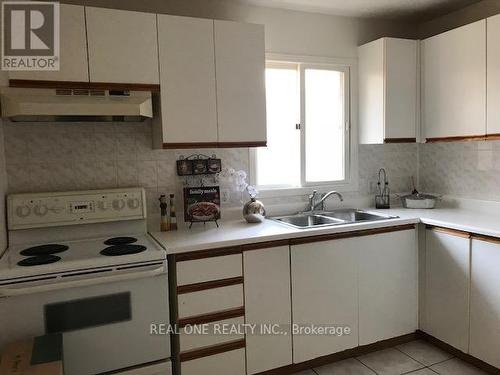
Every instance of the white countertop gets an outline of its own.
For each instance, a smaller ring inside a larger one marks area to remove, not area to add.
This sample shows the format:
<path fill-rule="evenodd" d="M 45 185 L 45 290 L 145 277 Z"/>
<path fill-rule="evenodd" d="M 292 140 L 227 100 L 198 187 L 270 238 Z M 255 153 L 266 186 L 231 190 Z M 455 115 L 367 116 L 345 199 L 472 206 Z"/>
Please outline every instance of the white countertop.
<path fill-rule="evenodd" d="M 399 217 L 398 219 L 382 220 L 378 221 L 307 229 L 298 229 L 270 220 L 257 224 L 249 224 L 242 220 L 221 221 L 218 229 L 214 223 L 195 223 L 191 229 L 183 225 L 177 231 L 169 232 L 151 232 L 152 236 L 164 247 L 168 254 L 172 254 L 260 242 L 346 232 L 409 224 L 420 223 L 445 227 L 500 238 L 500 203 L 483 201 L 450 199 L 440 204 L 438 208 L 417 210 L 413 209 L 395 208 L 387 210 L 378 210 L 371 208 L 366 208 L 366 210 Z"/>

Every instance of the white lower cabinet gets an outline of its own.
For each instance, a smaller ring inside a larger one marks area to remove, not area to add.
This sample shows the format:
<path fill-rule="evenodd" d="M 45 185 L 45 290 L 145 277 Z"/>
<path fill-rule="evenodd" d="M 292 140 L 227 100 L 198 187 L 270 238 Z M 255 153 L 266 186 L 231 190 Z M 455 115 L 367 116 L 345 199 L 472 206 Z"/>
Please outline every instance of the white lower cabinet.
<path fill-rule="evenodd" d="M 500 343 L 500 239 L 472 239 L 471 272 L 471 291 L 470 322 L 470 354 L 496 367 L 500 367 L 500 357 L 499 353 Z"/>
<path fill-rule="evenodd" d="M 243 348 L 214 355 L 204 357 L 187 361 L 181 363 L 181 375 L 206 375 L 210 374 L 219 375 L 246 375 L 245 364 L 245 349 Z"/>
<path fill-rule="evenodd" d="M 290 326 L 291 320 L 290 269 L 290 254 L 289 245 L 270 248 L 254 250 L 244 252 L 245 316 L 247 324 L 257 325 L 257 331 L 252 334 L 247 334 L 246 341 L 247 373 L 253 374 L 292 364 L 292 335 L 262 334 L 261 329 L 270 328 L 276 323 L 275 329 L 285 332 Z"/>
<path fill-rule="evenodd" d="M 438 339 L 464 352 L 468 352 L 469 330 L 469 303 L 470 239 L 468 234 L 438 229 L 427 229 L 425 247 L 426 268 L 425 273 L 425 304 L 423 312 L 423 330 Z"/>
<path fill-rule="evenodd" d="M 316 335 L 303 332 L 293 334 L 293 362 L 298 363 L 322 356 L 358 346 L 358 300 L 357 277 L 357 261 L 358 243 L 356 238 L 344 239 L 305 243 L 291 246 L 292 311 L 293 325 L 301 329 L 308 329 L 312 327 L 328 326 L 349 327 L 352 332 L 348 335 Z"/>
<path fill-rule="evenodd" d="M 394 232 L 356 238 L 359 257 L 359 345 L 364 345 L 391 338 L 415 332 L 418 327 L 418 269 L 416 233 L 415 229 Z"/>

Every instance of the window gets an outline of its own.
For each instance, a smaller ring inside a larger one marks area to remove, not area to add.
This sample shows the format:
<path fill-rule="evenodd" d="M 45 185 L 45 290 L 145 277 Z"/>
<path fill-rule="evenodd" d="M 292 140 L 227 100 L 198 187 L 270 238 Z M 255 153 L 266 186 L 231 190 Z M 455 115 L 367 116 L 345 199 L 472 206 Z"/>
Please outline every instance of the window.
<path fill-rule="evenodd" d="M 267 125 L 268 148 L 259 148 L 254 151 L 254 183 L 262 189 L 286 188 L 341 184 L 349 182 L 349 128 L 348 124 L 349 114 L 349 67 L 292 63 L 267 63 L 266 68 Z"/>

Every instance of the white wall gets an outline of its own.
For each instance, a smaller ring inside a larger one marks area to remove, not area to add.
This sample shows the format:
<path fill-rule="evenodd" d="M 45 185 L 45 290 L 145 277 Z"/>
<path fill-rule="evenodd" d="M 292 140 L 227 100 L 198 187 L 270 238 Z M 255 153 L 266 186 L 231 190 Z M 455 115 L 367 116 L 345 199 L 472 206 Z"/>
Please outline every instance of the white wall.
<path fill-rule="evenodd" d="M 331 57 L 357 57 L 357 45 L 385 36 L 415 37 L 417 29 L 416 25 L 406 22 L 397 22 L 359 19 L 262 7 L 243 5 L 234 0 L 149 0 L 145 1 L 123 0 L 61 0 L 66 3 L 152 12 L 219 19 L 226 19 L 244 22 L 264 24 L 266 28 L 266 50 L 270 52 Z"/>
<path fill-rule="evenodd" d="M 458 27 L 480 20 L 491 16 L 500 13 L 500 0 L 484 0 L 477 3 L 448 14 L 423 23 L 418 26 L 418 36 L 423 39 L 452 29 Z"/>
<path fill-rule="evenodd" d="M 5 197 L 7 189 L 7 179 L 5 159 L 4 151 L 4 147 L 3 128 L 2 122 L 0 119 L 0 253 L 5 249 L 7 245 L 6 226 L 6 222 L 5 217 L 6 213 L 5 208 Z"/>

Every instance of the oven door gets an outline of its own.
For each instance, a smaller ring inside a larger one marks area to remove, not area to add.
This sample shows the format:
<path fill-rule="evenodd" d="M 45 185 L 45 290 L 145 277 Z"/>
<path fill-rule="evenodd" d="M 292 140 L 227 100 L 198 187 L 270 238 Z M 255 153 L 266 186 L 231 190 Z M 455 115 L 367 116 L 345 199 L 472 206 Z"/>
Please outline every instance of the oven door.
<path fill-rule="evenodd" d="M 151 323 L 169 323 L 167 264 L 162 264 L 125 270 L 111 276 L 85 275 L 79 278 L 71 278 L 49 282 L 40 281 L 34 284 L 16 284 L 9 286 L 0 286 L 0 319 L 2 326 L 0 349 L 9 342 L 29 337 L 58 332 L 63 332 L 63 358 L 65 375 L 91 375 L 127 369 L 166 361 L 170 356 L 170 339 L 168 335 L 151 335 L 150 330 Z"/>

